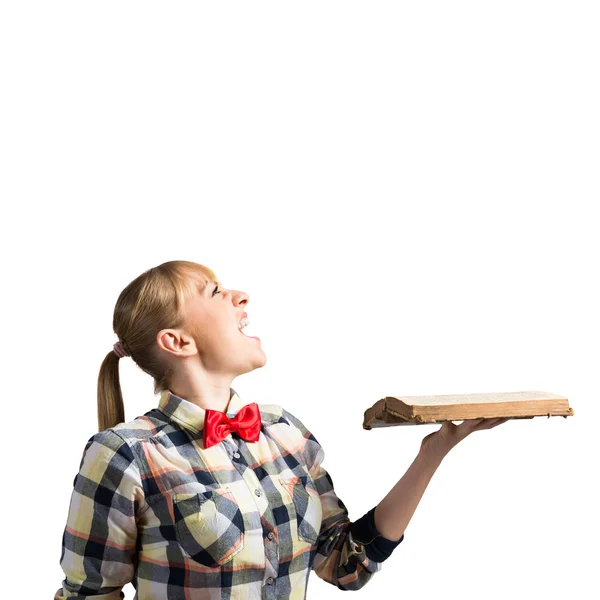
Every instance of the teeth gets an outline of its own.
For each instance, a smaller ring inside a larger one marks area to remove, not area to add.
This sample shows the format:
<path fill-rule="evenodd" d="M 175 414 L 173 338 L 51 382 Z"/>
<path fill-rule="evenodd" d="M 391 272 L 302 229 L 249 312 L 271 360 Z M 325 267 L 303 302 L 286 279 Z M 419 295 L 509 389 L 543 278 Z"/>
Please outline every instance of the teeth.
<path fill-rule="evenodd" d="M 243 318 L 238 324 L 238 329 L 242 330 L 241 329 L 246 326 L 250 323 L 248 319 L 247 318 Z"/>

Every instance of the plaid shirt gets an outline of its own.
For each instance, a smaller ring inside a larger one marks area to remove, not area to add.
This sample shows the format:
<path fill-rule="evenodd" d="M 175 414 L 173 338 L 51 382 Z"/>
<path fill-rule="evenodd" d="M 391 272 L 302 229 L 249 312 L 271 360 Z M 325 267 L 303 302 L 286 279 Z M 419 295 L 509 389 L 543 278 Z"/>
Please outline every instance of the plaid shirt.
<path fill-rule="evenodd" d="M 311 568 L 322 579 L 343 590 L 357 590 L 365 585 L 404 537 L 397 541 L 385 539 L 376 531 L 372 509 L 356 522 L 350 522 L 345 504 L 336 495 L 331 477 L 321 465 L 325 454 L 320 444 L 296 417 L 277 404 L 259 405 L 262 423 L 259 441 L 247 442 L 234 433 L 207 449 L 203 445 L 204 410 L 167 390 L 160 395 L 159 407 L 129 422 L 95 433 L 87 442 L 74 484 L 62 545 L 60 564 L 66 576 L 53 600 L 93 598 L 97 600 L 118 600 L 124 598 L 123 586 L 131 582 L 136 590 L 134 600 L 217 599 L 305 599 Z M 245 404 L 232 388 L 226 416 L 233 417 Z"/>

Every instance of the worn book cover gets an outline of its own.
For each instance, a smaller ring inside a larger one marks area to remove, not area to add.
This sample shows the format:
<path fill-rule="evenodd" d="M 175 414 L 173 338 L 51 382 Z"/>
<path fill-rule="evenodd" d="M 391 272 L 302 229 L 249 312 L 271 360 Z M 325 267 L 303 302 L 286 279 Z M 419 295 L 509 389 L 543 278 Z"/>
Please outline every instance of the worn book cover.
<path fill-rule="evenodd" d="M 363 428 L 369 430 L 376 427 L 404 425 L 413 425 L 472 419 L 506 417 L 514 419 L 532 418 L 538 416 L 573 416 L 574 412 L 565 396 L 542 391 L 519 391 L 517 392 L 505 392 L 462 394 L 419 396 L 387 396 L 379 400 L 364 412 Z"/>

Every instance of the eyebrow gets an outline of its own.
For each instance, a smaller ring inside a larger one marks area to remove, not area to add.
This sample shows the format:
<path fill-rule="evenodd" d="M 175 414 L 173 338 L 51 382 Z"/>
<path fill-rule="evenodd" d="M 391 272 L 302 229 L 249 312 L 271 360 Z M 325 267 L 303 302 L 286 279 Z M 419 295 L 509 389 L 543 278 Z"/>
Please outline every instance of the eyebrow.
<path fill-rule="evenodd" d="M 205 282 L 204 286 L 202 290 L 203 291 L 210 286 L 208 285 L 212 283 L 213 283 L 218 286 L 219 285 L 217 281 L 213 280 L 205 280 Z"/>

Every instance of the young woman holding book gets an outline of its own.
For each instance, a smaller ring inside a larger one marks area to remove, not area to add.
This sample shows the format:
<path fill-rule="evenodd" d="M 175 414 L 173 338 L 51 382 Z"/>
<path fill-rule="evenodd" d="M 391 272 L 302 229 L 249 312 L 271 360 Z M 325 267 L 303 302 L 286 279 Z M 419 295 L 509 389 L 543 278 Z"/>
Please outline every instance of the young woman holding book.
<path fill-rule="evenodd" d="M 351 523 L 346 506 L 336 494 L 331 477 L 323 467 L 324 449 L 303 423 L 285 408 L 285 391 L 277 405 L 243 401 L 230 386 L 235 377 L 264 366 L 266 359 L 260 339 L 243 334 L 249 296 L 242 291 L 225 289 L 211 269 L 189 261 L 170 261 L 143 272 L 121 292 L 114 311 L 113 328 L 119 339 L 101 365 L 98 383 L 98 432 L 87 441 L 75 480 L 63 539 L 60 563 L 66 577 L 54 598 L 60 600 L 72 597 L 104 600 L 124 598 L 123 586 L 131 582 L 136 590 L 135 600 L 189 598 L 242 598 L 304 599 L 311 569 L 324 580 L 346 591 L 362 588 L 397 547 L 429 481 L 446 453 L 473 431 L 492 428 L 507 419 L 482 419 L 455 425 L 449 422 L 424 438 L 417 458 L 385 498 L 359 519 Z M 119 379 L 118 360 L 129 355 L 154 381 L 154 391 L 161 396 L 157 407 L 126 423 Z"/>

